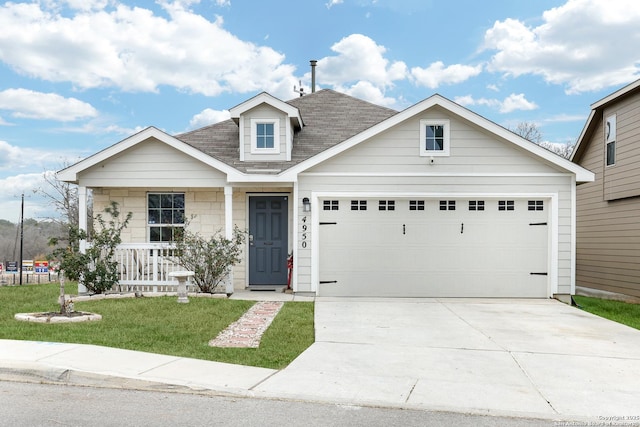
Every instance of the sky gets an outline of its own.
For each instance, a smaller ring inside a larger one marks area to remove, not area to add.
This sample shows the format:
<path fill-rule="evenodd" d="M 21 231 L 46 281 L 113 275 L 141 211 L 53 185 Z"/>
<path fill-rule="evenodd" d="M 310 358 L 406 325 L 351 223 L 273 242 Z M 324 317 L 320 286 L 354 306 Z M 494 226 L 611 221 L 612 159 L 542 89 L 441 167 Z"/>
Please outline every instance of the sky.
<path fill-rule="evenodd" d="M 399 111 L 438 93 L 509 129 L 523 122 L 535 123 L 544 141 L 556 144 L 575 144 L 589 114 L 590 105 L 640 77 L 640 3 L 635 0 L 250 0 L 52 0 L 0 2 L 0 219 L 19 221 L 21 193 L 25 195 L 24 218 L 46 219 L 56 214 L 36 190 L 48 188 L 42 177 L 116 143 L 147 126 L 155 126 L 173 135 L 229 118 L 228 110 L 263 90 L 285 101 L 297 97 L 294 86 L 310 93 L 310 60 L 317 60 L 316 89 L 330 88 Z"/>

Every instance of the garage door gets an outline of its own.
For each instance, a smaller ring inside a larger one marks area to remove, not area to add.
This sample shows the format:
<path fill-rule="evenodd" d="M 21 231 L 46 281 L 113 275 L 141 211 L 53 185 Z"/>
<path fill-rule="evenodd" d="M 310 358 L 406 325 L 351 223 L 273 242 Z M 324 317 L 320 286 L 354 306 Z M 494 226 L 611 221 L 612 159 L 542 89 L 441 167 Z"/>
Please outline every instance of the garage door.
<path fill-rule="evenodd" d="M 548 223 L 549 201 L 542 199 L 459 199 L 453 198 L 431 199 L 392 199 L 336 198 L 321 200 L 319 234 L 319 296 L 452 297 L 535 297 L 543 298 L 548 296 Z"/>

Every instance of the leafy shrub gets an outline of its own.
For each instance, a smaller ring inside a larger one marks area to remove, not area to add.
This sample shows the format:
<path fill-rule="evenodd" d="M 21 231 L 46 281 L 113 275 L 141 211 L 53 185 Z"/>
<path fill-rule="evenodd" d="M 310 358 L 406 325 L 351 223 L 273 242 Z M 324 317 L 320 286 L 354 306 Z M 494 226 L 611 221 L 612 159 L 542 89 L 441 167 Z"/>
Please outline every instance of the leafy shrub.
<path fill-rule="evenodd" d="M 116 248 L 121 242 L 121 232 L 129 223 L 132 213 L 128 213 L 125 219 L 121 221 L 118 205 L 115 201 L 111 201 L 111 205 L 105 208 L 104 212 L 110 215 L 111 219 L 107 222 L 100 213 L 96 217 L 97 227 L 94 223 L 94 233 L 90 236 L 83 230 L 76 226 L 70 226 L 69 231 L 68 244 L 54 250 L 50 257 L 60 260 L 60 268 L 69 280 L 80 281 L 90 291 L 94 293 L 102 293 L 110 289 L 118 283 L 118 264 L 114 257 Z M 60 239 L 53 237 L 50 241 L 51 247 L 60 244 Z M 81 241 L 87 241 L 87 246 L 84 254 L 80 250 Z"/>
<path fill-rule="evenodd" d="M 228 239 L 221 235 L 219 231 L 208 239 L 189 231 L 186 227 L 176 238 L 176 253 L 177 261 L 182 267 L 195 273 L 193 279 L 201 292 L 214 293 L 216 289 L 229 275 L 231 267 L 241 262 L 242 246 L 246 234 L 236 226 L 233 231 L 232 239 Z"/>

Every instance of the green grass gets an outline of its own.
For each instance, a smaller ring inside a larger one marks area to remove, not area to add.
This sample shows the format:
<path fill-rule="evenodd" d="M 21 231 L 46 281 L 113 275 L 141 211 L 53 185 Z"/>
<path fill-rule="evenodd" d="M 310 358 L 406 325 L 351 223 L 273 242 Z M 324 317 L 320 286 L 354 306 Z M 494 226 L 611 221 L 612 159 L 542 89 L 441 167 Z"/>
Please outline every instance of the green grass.
<path fill-rule="evenodd" d="M 203 298 L 191 298 L 189 304 L 178 304 L 175 297 L 156 297 L 101 300 L 75 303 L 75 310 L 102 314 L 102 321 L 64 324 L 42 324 L 16 321 L 13 314 L 21 312 L 35 312 L 58 311 L 57 297 L 59 293 L 59 286 L 55 284 L 0 287 L 0 339 L 45 341 L 90 344 L 207 360 L 279 369 L 287 365 L 314 341 L 313 302 L 287 302 L 263 336 L 259 348 L 211 348 L 207 343 L 231 323 L 238 319 L 255 302 L 249 301 Z M 76 285 L 67 284 L 67 294 L 77 293 Z"/>
<path fill-rule="evenodd" d="M 640 330 L 640 304 L 633 304 L 617 301 L 581 296 L 574 296 L 575 300 L 581 309 L 597 315 Z"/>

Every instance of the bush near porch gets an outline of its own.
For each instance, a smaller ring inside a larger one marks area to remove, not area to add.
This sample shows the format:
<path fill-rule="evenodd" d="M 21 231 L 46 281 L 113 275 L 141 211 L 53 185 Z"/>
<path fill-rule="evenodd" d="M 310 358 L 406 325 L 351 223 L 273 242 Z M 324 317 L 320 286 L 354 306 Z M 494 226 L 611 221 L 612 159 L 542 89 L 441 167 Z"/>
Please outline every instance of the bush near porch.
<path fill-rule="evenodd" d="M 205 298 L 191 298 L 189 304 L 178 304 L 175 297 L 156 297 L 130 298 L 75 302 L 75 310 L 99 313 L 103 317 L 102 321 L 61 324 L 38 324 L 14 320 L 14 314 L 20 312 L 58 311 L 57 299 L 60 285 L 54 284 L 39 285 L 6 286 L 0 287 L 0 339 L 26 340 L 89 344 L 207 360 L 277 369 L 284 367 L 314 342 L 314 307 L 312 302 L 286 302 L 263 337 L 259 348 L 214 348 L 208 346 L 208 342 L 229 325 L 238 319 L 255 302 L 249 301 Z M 69 283 L 66 288 L 69 294 L 77 293 L 77 283 Z"/>

